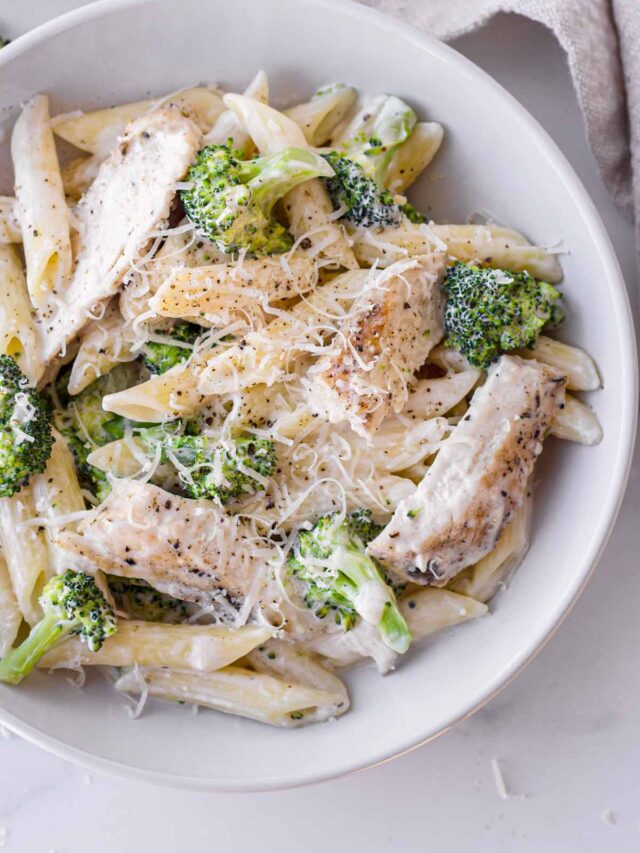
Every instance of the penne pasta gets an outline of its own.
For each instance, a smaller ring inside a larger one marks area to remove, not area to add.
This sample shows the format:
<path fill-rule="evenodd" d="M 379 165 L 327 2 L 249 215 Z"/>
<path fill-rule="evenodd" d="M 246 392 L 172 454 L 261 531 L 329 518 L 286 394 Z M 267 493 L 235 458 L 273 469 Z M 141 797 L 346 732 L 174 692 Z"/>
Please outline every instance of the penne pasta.
<path fill-rule="evenodd" d="M 255 146 L 247 130 L 239 121 L 233 111 L 226 109 L 218 118 L 212 127 L 206 134 L 202 143 L 206 145 L 217 144 L 227 144 L 231 141 L 232 148 L 242 151 L 245 157 L 255 156 Z M 259 71 L 245 90 L 244 95 L 264 104 L 269 104 L 269 85 L 267 76 L 264 71 Z"/>
<path fill-rule="evenodd" d="M 68 557 L 57 547 L 56 540 L 58 529 L 57 520 L 81 513 L 85 510 L 85 501 L 79 484 L 73 457 L 66 440 L 61 434 L 54 430 L 54 442 L 51 454 L 44 472 L 31 478 L 31 488 L 35 509 L 39 517 L 49 522 L 43 526 L 49 552 L 48 564 L 51 568 L 51 574 L 63 571 L 67 567 Z"/>
<path fill-rule="evenodd" d="M 101 161 L 98 157 L 94 156 L 75 158 L 66 166 L 62 169 L 62 178 L 65 194 L 69 203 L 74 204 L 84 195 L 97 176 L 100 167 Z"/>
<path fill-rule="evenodd" d="M 239 264 L 229 263 L 174 270 L 161 286 L 149 303 L 150 308 L 161 316 L 179 318 L 205 318 L 214 325 L 224 327 L 236 319 L 240 319 L 254 308 L 262 309 L 270 302 L 277 302 L 309 292 L 315 286 L 317 279 L 317 267 L 311 259 L 304 255 L 295 256 L 289 255 L 246 260 Z"/>
<path fill-rule="evenodd" d="M 418 122 L 408 140 L 399 147 L 393 156 L 386 175 L 386 187 L 394 194 L 403 194 L 431 162 L 440 148 L 444 132 L 440 124 L 433 122 Z"/>
<path fill-rule="evenodd" d="M 286 681 L 274 676 L 235 666 L 229 666 L 216 672 L 200 673 L 167 669 L 146 669 L 122 675 L 115 684 L 117 691 L 138 694 L 142 693 L 176 701 L 189 703 L 236 715 L 271 725 L 290 728 L 333 718 L 347 710 L 343 702 L 334 693 Z"/>
<path fill-rule="evenodd" d="M 197 360 L 193 359 L 183 365 L 177 365 L 163 374 L 154 376 L 147 381 L 123 391 L 104 396 L 103 403 L 104 409 L 132 420 L 142 422 L 159 423 L 179 417 L 187 417 L 206 401 L 206 394 L 199 392 L 199 375 L 207 359 L 203 358 Z"/>
<path fill-rule="evenodd" d="M 603 437 L 603 430 L 596 415 L 590 407 L 571 395 L 566 394 L 564 404 L 551 426 L 551 434 L 558 438 L 592 446 L 599 444 Z"/>
<path fill-rule="evenodd" d="M 208 132 L 225 109 L 220 96 L 215 87 L 198 87 L 175 92 L 158 98 L 145 100 L 85 113 L 58 116 L 52 122 L 54 134 L 82 150 L 97 156 L 99 160 L 105 159 L 112 151 L 130 123 L 154 109 L 174 107 L 198 126 L 202 132 Z"/>
<path fill-rule="evenodd" d="M 90 323 L 82 334 L 78 351 L 73 364 L 68 386 L 69 394 L 76 395 L 98 378 L 107 373 L 117 364 L 134 360 L 138 354 L 133 348 L 131 343 L 123 337 L 125 322 L 120 314 L 117 297 L 108 304 L 103 317 Z"/>
<path fill-rule="evenodd" d="M 48 98 L 39 94 L 26 104 L 14 127 L 11 142 L 11 151 L 14 168 L 18 219 L 20 223 L 27 271 L 27 284 L 32 303 L 37 309 L 44 304 L 49 294 L 63 292 L 71 272 L 72 260 L 70 236 L 70 217 L 65 198 L 57 155 L 50 126 Z"/>
<path fill-rule="evenodd" d="M 32 626 L 41 619 L 41 608 L 37 600 L 45 582 L 53 573 L 45 537 L 40 525 L 30 524 L 38 515 L 35 506 L 35 500 L 30 486 L 23 486 L 19 493 L 11 497 L 0 498 L 0 540 L 18 606 L 25 621 Z"/>
<path fill-rule="evenodd" d="M 544 247 L 530 245 L 522 235 L 509 229 L 491 225 L 458 225 L 414 224 L 407 221 L 399 226 L 381 229 L 377 231 L 349 226 L 348 231 L 353 241 L 353 249 L 359 262 L 363 264 L 386 266 L 408 256 L 421 255 L 434 250 L 443 250 L 456 259 L 464 262 L 477 261 L 496 268 L 502 268 L 516 272 L 527 271 L 532 275 L 552 283 L 562 281 L 562 271 L 556 256 Z"/>
<path fill-rule="evenodd" d="M 17 214 L 17 203 L 15 197 L 0 196 L 0 243 L 18 243 L 22 242 L 22 233 Z"/>
<path fill-rule="evenodd" d="M 313 147 L 319 147 L 327 144 L 338 125 L 343 121 L 355 104 L 357 99 L 356 90 L 351 87 L 335 84 L 317 92 L 310 101 L 296 105 L 283 111 L 284 115 L 295 122 L 302 130 L 308 144 Z"/>
<path fill-rule="evenodd" d="M 482 603 L 488 602 L 502 586 L 508 577 L 524 559 L 529 543 L 532 509 L 532 495 L 528 494 L 523 505 L 516 511 L 512 520 L 505 528 L 495 548 L 475 565 L 464 570 L 451 581 L 447 588 Z"/>
<path fill-rule="evenodd" d="M 448 590 L 430 587 L 406 593 L 400 600 L 400 607 L 415 642 L 416 641 L 432 635 L 444 629 L 485 615 L 488 611 L 486 605 L 466 595 L 457 594 Z"/>
<path fill-rule="evenodd" d="M 517 354 L 523 358 L 531 358 L 555 368 L 567 377 L 567 388 L 571 390 L 584 391 L 593 391 L 601 387 L 601 382 L 597 369 L 593 360 L 584 350 L 541 335 L 532 347 L 518 350 Z"/>
<path fill-rule="evenodd" d="M 44 362 L 41 356 L 41 349 L 22 265 L 13 246 L 0 244 L 0 353 L 15 358 L 23 372 L 32 384 L 37 384 L 44 372 Z"/>
<path fill-rule="evenodd" d="M 4 556 L 0 553 L 0 659 L 6 654 L 13 644 L 19 630 L 22 620 L 22 616 L 11 584 L 11 580 Z"/>
<path fill-rule="evenodd" d="M 474 389 L 482 375 L 482 371 L 476 367 L 441 378 L 419 380 L 410 391 L 405 405 L 402 411 L 402 417 L 416 420 L 441 416 L 450 411 Z"/>
<path fill-rule="evenodd" d="M 334 212 L 332 203 L 325 188 L 318 178 L 301 184 L 290 191 L 283 200 L 285 210 L 294 237 L 301 241 L 301 247 L 313 256 L 317 255 L 348 269 L 355 269 L 358 265 L 344 233 L 333 217 Z M 241 95 L 226 95 L 223 100 L 246 128 L 261 154 L 272 154 L 291 146 L 302 148 L 308 147 L 304 134 L 296 123 L 271 107 Z"/>
<path fill-rule="evenodd" d="M 246 626 L 236 629 L 205 625 L 179 624 L 169 624 L 130 620 L 120 620 L 116 634 L 106 640 L 99 651 L 93 652 L 78 638 L 73 637 L 50 650 L 39 662 L 39 666 L 46 669 L 73 668 L 88 665 L 100 665 L 124 667 L 140 666 L 167 667 L 205 672 L 218 670 L 247 655 L 252 649 L 268 640 L 273 635 L 273 628 L 260 626 Z"/>

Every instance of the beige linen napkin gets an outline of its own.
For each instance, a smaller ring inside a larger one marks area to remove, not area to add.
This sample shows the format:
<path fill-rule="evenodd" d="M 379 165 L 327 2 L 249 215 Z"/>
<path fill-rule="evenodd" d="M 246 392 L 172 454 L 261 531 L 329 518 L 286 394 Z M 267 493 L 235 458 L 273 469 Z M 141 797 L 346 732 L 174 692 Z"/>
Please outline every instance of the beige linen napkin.
<path fill-rule="evenodd" d="M 635 216 L 637 244 L 640 248 L 640 0 L 359 0 L 365 4 L 395 16 L 443 40 L 451 39 L 482 25 L 498 12 L 515 12 L 529 17 L 550 27 L 566 51 L 578 97 L 585 119 L 588 137 L 604 181 L 618 205 L 630 218 Z"/>

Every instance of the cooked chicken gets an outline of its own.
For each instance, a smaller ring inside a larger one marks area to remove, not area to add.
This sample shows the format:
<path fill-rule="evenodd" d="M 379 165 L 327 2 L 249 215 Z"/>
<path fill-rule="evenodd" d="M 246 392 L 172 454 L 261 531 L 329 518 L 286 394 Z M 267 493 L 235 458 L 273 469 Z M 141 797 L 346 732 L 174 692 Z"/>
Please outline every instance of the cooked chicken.
<path fill-rule="evenodd" d="M 75 557 L 78 564 L 101 569 L 112 574 L 143 579 L 159 590 L 184 600 L 207 604 L 221 587 L 234 596 L 241 596 L 249 591 L 264 565 L 259 543 L 237 517 L 223 513 L 211 501 L 198 501 L 181 498 L 150 484 L 132 480 L 121 480 L 115 484 L 108 498 L 86 519 L 81 522 L 77 531 L 62 530 L 56 543 Z"/>
<path fill-rule="evenodd" d="M 168 217 L 176 183 L 184 176 L 198 149 L 201 133 L 194 124 L 175 110 L 166 109 L 150 113 L 133 122 L 117 148 L 100 168 L 96 179 L 74 211 L 78 231 L 78 248 L 75 266 L 70 282 L 63 293 L 52 292 L 39 314 L 45 359 L 49 360 L 65 349 L 66 345 L 91 318 L 102 302 L 117 291 L 124 275 L 137 255 L 143 253 L 151 233 Z"/>
<path fill-rule="evenodd" d="M 318 400 L 327 410 L 331 421 L 336 422 L 347 420 L 357 434 L 367 438 L 375 431 L 389 410 L 401 411 L 407 399 L 407 383 L 442 337 L 444 300 L 440 288 L 445 269 L 445 257 L 440 253 L 398 262 L 374 277 L 372 283 L 355 303 L 335 340 L 335 351 L 321 359 L 313 373 Z"/>
<path fill-rule="evenodd" d="M 442 586 L 465 567 L 475 563 L 494 548 L 503 529 L 524 499 L 528 479 L 542 447 L 543 439 L 564 399 L 565 377 L 539 363 L 504 355 L 490 370 L 485 384 L 475 392 L 467 413 L 457 426 L 413 495 L 399 504 L 389 524 L 369 546 L 369 552 L 398 576 L 415 583 Z"/>

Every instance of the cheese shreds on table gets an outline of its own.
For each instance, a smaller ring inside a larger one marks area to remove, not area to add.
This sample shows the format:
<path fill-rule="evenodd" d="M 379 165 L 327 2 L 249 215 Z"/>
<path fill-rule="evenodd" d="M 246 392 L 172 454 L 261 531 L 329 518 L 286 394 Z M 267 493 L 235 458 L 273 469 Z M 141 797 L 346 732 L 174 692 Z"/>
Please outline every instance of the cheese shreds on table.
<path fill-rule="evenodd" d="M 67 345 L 87 323 L 95 306 L 115 294 L 128 270 L 145 248 L 154 229 L 168 218 L 175 191 L 175 184 L 184 176 L 198 149 L 202 133 L 193 123 L 175 110 L 165 109 L 147 114 L 131 124 L 118 146 L 101 167 L 96 179 L 75 210 L 75 217 L 79 233 L 77 257 L 70 281 L 63 292 L 52 292 L 38 313 L 45 361 L 65 351 Z"/>

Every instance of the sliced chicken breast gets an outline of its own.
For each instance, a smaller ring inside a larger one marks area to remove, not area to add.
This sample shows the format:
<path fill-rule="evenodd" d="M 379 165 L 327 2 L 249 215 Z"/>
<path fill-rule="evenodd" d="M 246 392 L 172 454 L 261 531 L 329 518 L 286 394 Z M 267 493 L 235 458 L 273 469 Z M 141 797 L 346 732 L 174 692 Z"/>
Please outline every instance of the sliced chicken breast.
<path fill-rule="evenodd" d="M 212 502 L 190 500 L 173 495 L 153 485 L 133 480 L 121 480 L 116 483 L 107 499 L 79 524 L 77 531 L 61 530 L 56 543 L 74 558 L 78 566 L 90 569 L 99 568 L 111 574 L 143 579 L 157 589 L 184 600 L 207 604 L 222 587 L 235 597 L 247 595 L 265 565 L 259 542 L 238 518 L 220 511 Z"/>
<path fill-rule="evenodd" d="M 95 180 L 75 210 L 75 224 L 78 229 L 78 246 L 76 259 L 70 282 L 63 292 L 52 292 L 38 314 L 45 359 L 49 360 L 65 349 L 66 345 L 97 312 L 101 303 L 117 291 L 125 274 L 136 256 L 143 254 L 151 232 L 167 219 L 177 183 L 184 176 L 198 149 L 201 136 L 199 129 L 176 110 L 167 109 L 148 113 L 132 123 L 117 148 L 102 165 Z"/>
<path fill-rule="evenodd" d="M 357 300 L 336 337 L 334 351 L 321 359 L 313 373 L 317 404 L 325 407 L 332 422 L 348 421 L 356 433 L 367 439 L 374 432 L 390 409 L 400 412 L 406 402 L 409 382 L 443 335 L 443 318 L 444 300 L 440 287 L 445 272 L 445 257 L 441 254 L 433 254 L 399 262 L 372 276 L 371 283 Z"/>
<path fill-rule="evenodd" d="M 504 527 L 524 500 L 528 481 L 548 430 L 564 399 L 565 376 L 537 362 L 504 355 L 490 370 L 485 384 L 475 392 L 467 413 L 456 427 L 413 495 L 399 504 L 389 524 L 369 546 L 368 551 L 398 577 L 420 584 L 442 586 L 464 568 L 475 563 L 494 548 Z"/>

